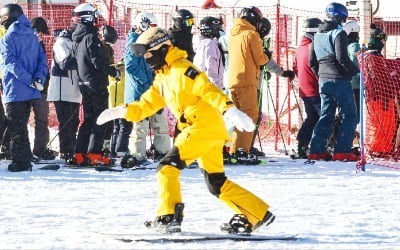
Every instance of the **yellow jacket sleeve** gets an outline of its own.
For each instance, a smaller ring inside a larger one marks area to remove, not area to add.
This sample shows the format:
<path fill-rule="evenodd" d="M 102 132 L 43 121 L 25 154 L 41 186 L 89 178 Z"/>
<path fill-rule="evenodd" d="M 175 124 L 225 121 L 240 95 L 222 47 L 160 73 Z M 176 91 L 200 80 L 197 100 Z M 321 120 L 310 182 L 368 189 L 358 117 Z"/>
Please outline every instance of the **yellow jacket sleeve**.
<path fill-rule="evenodd" d="M 140 121 L 152 115 L 158 111 L 166 106 L 164 99 L 160 94 L 159 89 L 153 85 L 146 92 L 142 94 L 140 100 L 127 105 L 127 113 L 124 118 L 129 121 L 136 122 Z"/>
<path fill-rule="evenodd" d="M 213 107 L 218 109 L 221 113 L 225 112 L 226 110 L 227 109 L 234 106 L 233 103 L 228 96 L 221 91 L 215 84 L 211 83 L 204 72 L 201 72 L 199 76 L 195 79 L 195 81 L 193 89 L 193 93 L 196 93 L 203 100 L 208 103 Z"/>

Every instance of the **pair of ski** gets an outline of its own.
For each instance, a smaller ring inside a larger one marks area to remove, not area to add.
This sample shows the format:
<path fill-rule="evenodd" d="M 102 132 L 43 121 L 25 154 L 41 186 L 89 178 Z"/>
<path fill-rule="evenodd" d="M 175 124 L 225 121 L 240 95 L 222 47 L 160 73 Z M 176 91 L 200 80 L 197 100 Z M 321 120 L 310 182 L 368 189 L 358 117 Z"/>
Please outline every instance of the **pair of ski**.
<path fill-rule="evenodd" d="M 122 172 L 128 170 L 134 171 L 135 170 L 153 170 L 157 168 L 157 167 L 152 164 L 147 165 L 145 166 L 141 166 L 130 168 L 122 168 L 118 166 L 114 165 L 104 165 L 84 166 L 75 165 L 61 164 L 57 164 L 53 163 L 53 164 L 50 163 L 38 168 L 40 170 L 52 170 L 56 171 L 60 169 L 93 169 L 100 172 L 106 172 L 104 171 L 113 172 Z"/>

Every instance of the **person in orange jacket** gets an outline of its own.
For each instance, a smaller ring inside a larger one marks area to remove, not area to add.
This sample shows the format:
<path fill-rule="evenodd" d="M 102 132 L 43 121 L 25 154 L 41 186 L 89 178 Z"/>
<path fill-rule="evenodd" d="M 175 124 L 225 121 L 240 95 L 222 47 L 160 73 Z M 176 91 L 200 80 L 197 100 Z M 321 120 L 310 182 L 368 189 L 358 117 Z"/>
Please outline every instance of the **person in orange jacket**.
<path fill-rule="evenodd" d="M 265 65 L 269 68 L 267 64 L 271 61 L 271 53 L 264 50 L 260 36 L 260 29 L 263 17 L 261 11 L 256 7 L 252 6 L 241 10 L 239 18 L 235 18 L 228 43 L 229 65 L 228 77 L 229 81 L 228 87 L 235 105 L 240 110 L 244 112 L 256 123 L 259 116 L 257 91 L 259 83 L 260 71 L 260 66 Z M 260 161 L 255 160 L 256 156 L 250 152 L 254 132 L 252 132 L 234 130 L 233 135 L 232 144 L 230 148 L 231 157 L 236 159 L 240 164 L 256 164 Z M 280 68 L 273 72 L 281 76 L 293 78 L 295 73 L 289 70 L 284 71 L 280 66 L 273 63 Z"/>

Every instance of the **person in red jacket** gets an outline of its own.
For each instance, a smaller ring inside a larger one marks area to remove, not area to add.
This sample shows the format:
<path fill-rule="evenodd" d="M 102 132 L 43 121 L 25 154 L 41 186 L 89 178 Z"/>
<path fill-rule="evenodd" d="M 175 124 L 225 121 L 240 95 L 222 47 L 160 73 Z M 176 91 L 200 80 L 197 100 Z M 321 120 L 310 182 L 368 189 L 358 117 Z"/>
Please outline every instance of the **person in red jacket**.
<path fill-rule="evenodd" d="M 323 22 L 317 18 L 309 18 L 304 21 L 305 34 L 303 36 L 299 47 L 297 48 L 293 68 L 299 83 L 299 92 L 305 106 L 306 118 L 303 122 L 301 127 L 297 135 L 298 146 L 296 158 L 307 159 L 307 153 L 313 130 L 319 119 L 321 107 L 321 101 L 319 93 L 318 77 L 313 72 L 310 67 L 309 58 L 311 48 L 314 34 L 318 31 L 318 26 Z"/>

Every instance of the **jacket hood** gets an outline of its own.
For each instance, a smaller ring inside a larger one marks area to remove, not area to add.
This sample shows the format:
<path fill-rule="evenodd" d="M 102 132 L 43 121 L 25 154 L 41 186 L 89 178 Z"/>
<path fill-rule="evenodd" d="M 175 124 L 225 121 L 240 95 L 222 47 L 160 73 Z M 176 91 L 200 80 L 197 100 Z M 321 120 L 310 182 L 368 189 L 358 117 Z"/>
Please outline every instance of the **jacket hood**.
<path fill-rule="evenodd" d="M 19 16 L 15 22 L 11 24 L 7 31 L 10 32 L 21 34 L 33 34 L 33 31 L 31 27 L 31 24 L 28 18 L 23 14 Z"/>
<path fill-rule="evenodd" d="M 128 34 L 127 36 L 127 40 L 131 42 L 136 42 L 136 41 L 138 38 L 140 34 L 136 33 L 133 29 L 131 29 Z"/>
<path fill-rule="evenodd" d="M 75 42 L 80 42 L 86 34 L 91 34 L 89 33 L 96 34 L 97 34 L 97 29 L 95 26 L 91 25 L 82 24 L 78 24 L 75 30 L 72 35 L 72 40 Z"/>
<path fill-rule="evenodd" d="M 233 25 L 231 29 L 231 35 L 238 35 L 241 31 L 246 30 L 251 30 L 256 31 L 256 29 L 254 26 L 244 19 L 240 18 L 235 18 L 234 21 Z"/>
<path fill-rule="evenodd" d="M 168 50 L 165 60 L 168 66 L 169 66 L 176 61 L 183 58 L 187 58 L 188 55 L 186 51 L 180 49 L 174 46 L 170 46 L 170 47 Z"/>
<path fill-rule="evenodd" d="M 338 24 L 331 21 L 324 21 L 319 27 L 319 32 L 324 33 L 329 32 L 327 31 L 333 30 L 338 28 Z"/>
<path fill-rule="evenodd" d="M 310 36 L 304 35 L 302 38 L 301 42 L 300 40 L 300 45 L 303 46 L 307 45 L 311 43 L 312 43 L 312 38 L 308 37 Z"/>

